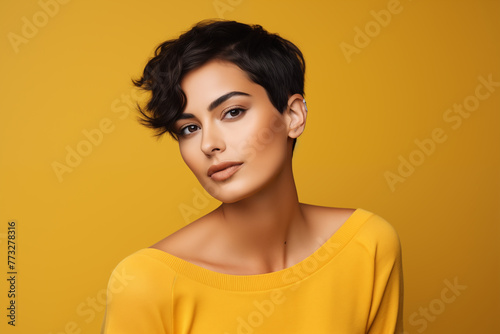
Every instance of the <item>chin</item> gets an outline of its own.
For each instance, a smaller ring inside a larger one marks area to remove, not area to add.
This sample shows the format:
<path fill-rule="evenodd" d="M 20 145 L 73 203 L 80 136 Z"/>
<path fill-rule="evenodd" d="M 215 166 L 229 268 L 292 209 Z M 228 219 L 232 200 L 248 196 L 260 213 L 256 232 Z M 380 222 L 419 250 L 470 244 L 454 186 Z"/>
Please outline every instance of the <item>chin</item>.
<path fill-rule="evenodd" d="M 206 184 L 202 184 L 203 188 L 213 197 L 221 202 L 229 204 L 238 202 L 247 198 L 248 198 L 257 192 L 257 191 L 254 187 L 250 188 L 247 184 L 243 184 L 242 182 L 236 182 L 233 180 L 229 182 L 224 184 L 221 183 L 217 184 L 210 183 Z"/>
<path fill-rule="evenodd" d="M 229 197 L 225 198 L 217 198 L 219 201 L 225 204 L 231 204 L 236 203 L 244 199 L 244 197 Z"/>
<path fill-rule="evenodd" d="M 242 191 L 235 191 L 223 190 L 219 188 L 218 187 L 218 191 L 212 192 L 208 189 L 206 189 L 213 197 L 223 203 L 225 203 L 229 204 L 238 202 L 247 198 L 251 196 L 251 194 L 240 192 Z"/>

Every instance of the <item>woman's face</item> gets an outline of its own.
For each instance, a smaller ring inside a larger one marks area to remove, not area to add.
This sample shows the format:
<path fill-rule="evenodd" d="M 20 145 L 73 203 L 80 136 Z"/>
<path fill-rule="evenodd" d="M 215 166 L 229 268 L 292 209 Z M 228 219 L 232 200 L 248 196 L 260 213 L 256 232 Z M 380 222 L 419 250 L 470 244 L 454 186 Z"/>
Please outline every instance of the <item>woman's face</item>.
<path fill-rule="evenodd" d="M 270 184 L 291 162 L 291 144 L 293 139 L 288 136 L 290 118 L 287 112 L 281 114 L 271 103 L 264 88 L 250 80 L 240 68 L 230 62 L 212 61 L 188 73 L 181 82 L 181 86 L 187 97 L 187 104 L 182 117 L 176 123 L 175 127 L 179 135 L 180 152 L 185 162 L 205 189 L 214 197 L 225 203 L 232 203 L 251 196 Z"/>

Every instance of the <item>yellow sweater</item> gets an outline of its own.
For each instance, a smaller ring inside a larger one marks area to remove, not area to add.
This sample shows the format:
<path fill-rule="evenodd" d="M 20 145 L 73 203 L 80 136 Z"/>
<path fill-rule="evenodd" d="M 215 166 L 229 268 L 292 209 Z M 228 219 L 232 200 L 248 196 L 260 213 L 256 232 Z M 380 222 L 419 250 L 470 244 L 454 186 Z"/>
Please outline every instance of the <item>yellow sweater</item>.
<path fill-rule="evenodd" d="M 402 333 L 403 280 L 400 243 L 397 233 L 389 223 L 377 215 L 362 209 L 357 209 L 332 237 L 310 256 L 294 266 L 275 272 L 256 275 L 232 275 L 215 272 L 190 263 L 160 250 L 150 248 L 142 249 L 122 260 L 113 271 L 108 286 L 108 303 L 102 332 L 106 334 L 154 334 L 158 333 L 181 334 L 290 334 L 294 333 L 309 334 Z"/>

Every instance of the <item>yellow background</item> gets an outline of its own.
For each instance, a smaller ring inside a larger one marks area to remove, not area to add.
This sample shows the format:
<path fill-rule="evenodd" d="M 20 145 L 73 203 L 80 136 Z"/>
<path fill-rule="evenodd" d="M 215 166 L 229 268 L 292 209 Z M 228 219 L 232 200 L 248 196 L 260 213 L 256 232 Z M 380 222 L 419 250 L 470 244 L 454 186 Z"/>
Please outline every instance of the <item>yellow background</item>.
<path fill-rule="evenodd" d="M 112 269 L 125 256 L 155 242 L 218 205 L 200 194 L 201 187 L 183 164 L 175 142 L 167 137 L 157 142 L 150 131 L 137 123 L 131 103 L 135 95 L 129 79 L 138 76 L 156 44 L 178 35 L 200 19 L 221 17 L 259 24 L 295 42 L 303 50 L 307 62 L 306 89 L 309 117 L 305 133 L 299 140 L 293 161 L 300 198 L 303 202 L 342 207 L 362 207 L 387 219 L 399 232 L 403 248 L 405 287 L 405 328 L 407 333 L 500 333 L 500 246 L 500 86 L 494 89 L 456 129 L 442 118 L 454 104 L 471 103 L 481 76 L 500 83 L 500 1 L 491 1 L 388 1 L 265 1 L 261 0 L 145 1 L 90 1 L 74 0 L 54 6 L 54 0 L 5 1 L 0 3 L 0 69 L 0 238 L 1 242 L 0 329 L 1 333 L 98 333 L 103 316 L 103 292 Z M 18 308 L 16 328 L 7 325 L 6 237 L 8 220 L 17 221 Z M 401 160 L 410 158 L 419 159 L 416 167 L 391 187 L 386 178 L 386 172 L 397 174 Z M 447 138 L 427 154 L 420 153 L 416 142 L 428 139 L 438 127 Z M 78 149 L 88 154 L 58 178 L 53 163 L 67 165 L 68 150 Z M 376 23 L 374 13 L 397 7 L 386 26 Z M 340 45 L 357 46 L 357 51 L 346 58 Z M 453 295 L 445 284 L 456 281 L 462 288 Z M 369 28 L 369 43 L 356 34 Z M 96 134 L 91 146 L 84 132 Z M 36 22 L 35 29 L 23 27 Z M 102 138 L 93 130 L 101 128 Z"/>

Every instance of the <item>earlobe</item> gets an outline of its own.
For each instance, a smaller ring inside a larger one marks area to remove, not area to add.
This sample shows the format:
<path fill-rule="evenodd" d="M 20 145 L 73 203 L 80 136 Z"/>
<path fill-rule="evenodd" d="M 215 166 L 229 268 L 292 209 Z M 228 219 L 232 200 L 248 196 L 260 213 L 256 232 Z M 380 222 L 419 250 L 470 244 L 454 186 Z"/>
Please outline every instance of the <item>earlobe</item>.
<path fill-rule="evenodd" d="M 307 115 L 307 106 L 305 100 L 302 95 L 298 94 L 294 94 L 289 98 L 288 103 L 288 107 L 287 111 L 289 119 L 288 122 L 289 131 L 288 132 L 288 136 L 292 138 L 297 138 L 304 132 Z"/>

